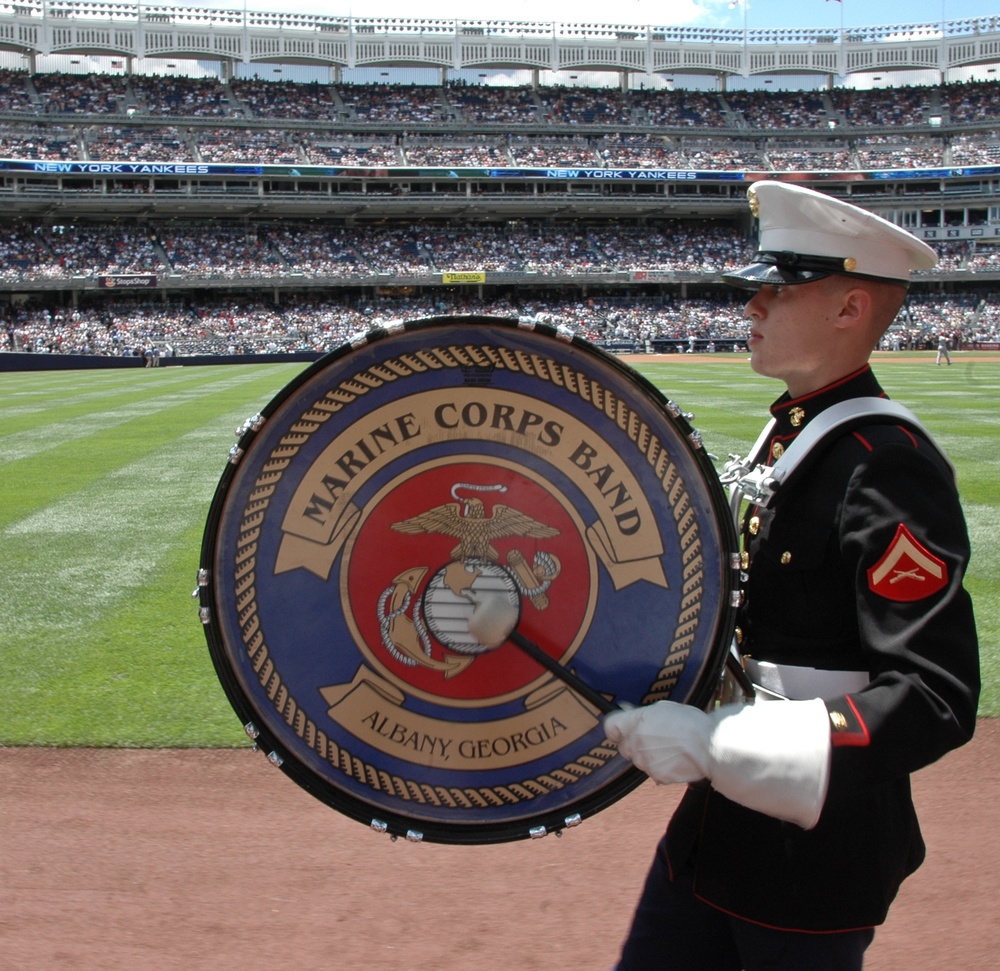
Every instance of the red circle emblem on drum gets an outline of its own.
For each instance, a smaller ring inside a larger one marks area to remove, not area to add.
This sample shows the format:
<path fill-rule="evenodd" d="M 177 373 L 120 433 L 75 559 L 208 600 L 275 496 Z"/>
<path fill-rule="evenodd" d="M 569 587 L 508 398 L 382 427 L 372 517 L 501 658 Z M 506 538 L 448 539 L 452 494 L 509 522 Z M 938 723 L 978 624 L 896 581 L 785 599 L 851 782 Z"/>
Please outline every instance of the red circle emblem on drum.
<path fill-rule="evenodd" d="M 545 484 L 509 463 L 459 460 L 416 471 L 394 481 L 372 504 L 345 556 L 343 606 L 352 623 L 360 649 L 380 672 L 404 690 L 471 705 L 501 701 L 531 688 L 543 674 L 538 664 L 509 645 L 483 645 L 468 629 L 476 605 L 485 597 L 504 597 L 520 615 L 519 626 L 565 665 L 585 633 L 596 595 L 592 557 L 582 539 L 579 517 Z"/>

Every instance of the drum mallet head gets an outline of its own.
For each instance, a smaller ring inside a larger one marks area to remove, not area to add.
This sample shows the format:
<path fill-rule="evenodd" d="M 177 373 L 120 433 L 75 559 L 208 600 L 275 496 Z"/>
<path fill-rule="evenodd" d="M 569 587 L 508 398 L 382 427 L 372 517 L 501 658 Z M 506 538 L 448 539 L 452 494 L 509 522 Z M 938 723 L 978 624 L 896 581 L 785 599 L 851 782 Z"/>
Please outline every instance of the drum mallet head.
<path fill-rule="evenodd" d="M 481 597 L 473 597 L 474 609 L 468 623 L 469 632 L 481 643 L 491 648 L 497 647 L 509 640 L 553 674 L 573 689 L 602 713 L 618 710 L 619 706 L 586 684 L 575 674 L 546 653 L 536 644 L 527 638 L 516 628 L 521 615 L 518 607 L 500 594 L 488 594 Z"/>

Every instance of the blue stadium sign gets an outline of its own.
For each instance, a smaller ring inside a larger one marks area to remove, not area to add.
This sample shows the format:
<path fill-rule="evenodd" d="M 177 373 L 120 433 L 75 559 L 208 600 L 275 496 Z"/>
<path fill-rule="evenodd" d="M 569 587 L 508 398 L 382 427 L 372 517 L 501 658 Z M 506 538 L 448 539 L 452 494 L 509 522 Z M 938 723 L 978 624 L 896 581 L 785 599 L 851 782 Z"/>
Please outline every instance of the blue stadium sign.
<path fill-rule="evenodd" d="M 46 161 L 0 158 L 0 171 L 56 175 L 122 177 L 150 176 L 259 177 L 277 178 L 390 179 L 523 179 L 565 181 L 638 182 L 748 182 L 762 178 L 795 179 L 797 174 L 754 171 L 602 168 L 590 167 L 525 168 L 307 166 L 198 163 L 74 161 Z M 893 181 L 915 179 L 941 179 L 1000 175 L 1000 166 L 966 166 L 953 168 L 913 169 L 840 172 L 810 172 L 810 178 L 819 181 Z"/>

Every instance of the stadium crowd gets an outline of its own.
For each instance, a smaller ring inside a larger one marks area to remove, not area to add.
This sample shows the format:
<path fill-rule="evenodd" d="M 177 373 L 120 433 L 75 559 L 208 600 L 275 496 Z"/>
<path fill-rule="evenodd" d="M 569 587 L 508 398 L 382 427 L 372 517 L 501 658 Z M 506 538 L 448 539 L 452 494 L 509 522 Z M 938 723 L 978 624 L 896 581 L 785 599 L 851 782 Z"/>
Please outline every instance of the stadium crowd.
<path fill-rule="evenodd" d="M 1000 142 L 996 136 L 960 136 L 953 139 L 873 136 L 808 143 L 772 138 L 741 140 L 688 136 L 617 133 L 582 135 L 551 135 L 443 133 L 431 137 L 415 133 L 396 135 L 240 127 L 193 128 L 174 125 L 21 125 L 0 122 L 0 157 L 46 161 L 104 161 L 193 162 L 381 167 L 394 166 L 652 168 L 773 171 L 864 170 L 999 164 Z"/>
<path fill-rule="evenodd" d="M 4 350 L 139 356 L 156 353 L 245 353 L 327 350 L 379 322 L 446 312 L 497 313 L 553 322 L 602 343 L 642 349 L 657 340 L 700 350 L 740 349 L 747 330 L 740 303 L 723 291 L 683 299 L 649 282 L 689 273 L 710 277 L 748 260 L 751 242 L 735 237 L 731 224 L 704 220 L 659 227 L 570 221 L 553 225 L 524 220 L 501 224 L 383 224 L 346 227 L 330 224 L 269 222 L 266 215 L 249 225 L 174 220 L 134 224 L 0 222 L 0 282 L 10 290 L 24 282 L 86 280 L 119 274 L 174 275 L 192 282 L 184 296 L 103 296 L 42 294 L 4 308 Z M 454 167 L 641 167 L 767 171 L 909 168 L 1000 163 L 997 131 L 928 134 L 929 119 L 972 125 L 1000 121 L 1000 84 L 976 83 L 866 91 L 768 92 L 492 87 L 450 81 L 439 86 L 312 84 L 256 80 L 0 71 L 0 157 L 19 159 Z M 944 334 L 957 347 L 1000 338 L 1000 297 L 995 293 L 915 291 L 886 339 L 886 348 L 923 347 Z M 578 279 L 557 289 L 512 288 L 496 278 L 479 292 L 435 286 L 446 270 Z M 1000 247 L 979 240 L 940 243 L 940 271 L 1000 271 Z M 320 294 L 291 287 L 265 297 L 254 289 L 277 282 L 317 280 L 332 284 Z M 406 280 L 411 297 L 374 296 L 374 282 L 387 276 Z M 581 284 L 578 278 L 605 273 L 627 274 L 617 289 Z M 246 286 L 239 295 L 197 289 L 207 280 Z M 148 191 L 149 184 L 124 180 L 113 191 Z M 552 133 L 518 131 L 519 125 L 552 126 Z"/>
<path fill-rule="evenodd" d="M 834 168 L 871 169 L 923 166 L 995 164 L 1000 152 L 997 133 L 907 137 L 906 129 L 931 123 L 989 123 L 1000 119 L 1000 84 L 979 82 L 860 91 L 837 89 L 825 92 L 761 91 L 710 92 L 480 86 L 453 82 L 442 85 L 325 85 L 261 80 L 19 72 L 4 68 L 0 73 L 0 114 L 25 121 L 0 125 L 0 152 L 6 157 L 54 160 L 242 161 L 263 164 L 528 166 L 566 165 L 777 170 Z M 418 126 L 431 122 L 437 128 L 432 142 L 406 129 L 396 133 L 346 133 L 343 123 Z M 523 124 L 561 125 L 562 135 L 527 138 L 501 128 Z M 488 136 L 470 134 L 470 128 L 486 124 L 502 129 Z M 101 125 L 98 120 L 109 115 L 128 117 L 127 125 Z M 284 122 L 317 122 L 315 130 L 289 130 Z M 184 123 L 185 119 L 216 119 L 218 128 Z M 796 145 L 786 137 L 796 131 L 811 137 Z M 634 126 L 673 131 L 635 135 Z M 587 134 L 566 133 L 572 126 L 588 126 Z"/>
<path fill-rule="evenodd" d="M 0 227 L 0 282 L 10 285 L 28 281 L 83 278 L 90 279 L 116 274 L 179 274 L 192 279 L 243 280 L 310 278 L 359 283 L 386 276 L 427 279 L 443 272 L 529 273 L 558 276 L 617 273 L 696 273 L 708 277 L 745 263 L 752 253 L 753 241 L 735 236 L 731 224 L 706 220 L 655 226 L 580 222 L 556 225 L 526 220 L 498 224 L 450 225 L 423 223 L 335 226 L 320 222 L 270 223 L 264 221 L 247 226 L 175 221 L 143 227 L 121 223 L 38 226 L 29 221 Z M 1000 271 L 1000 245 L 980 240 L 957 240 L 938 243 L 940 271 Z"/>
<path fill-rule="evenodd" d="M 278 305 L 272 298 L 217 295 L 177 298 L 129 296 L 87 302 L 76 307 L 53 307 L 40 300 L 5 309 L 3 351 L 121 356 L 212 354 L 253 354 L 330 351 L 353 336 L 389 322 L 443 314 L 487 314 L 546 322 L 615 349 L 640 352 L 654 349 L 653 342 L 668 343 L 677 351 L 726 352 L 745 350 L 747 323 L 738 295 L 721 294 L 683 299 L 610 290 L 586 297 L 555 292 L 513 289 L 481 298 L 453 290 L 423 293 L 408 297 L 382 297 L 351 291 L 341 295 L 286 293 Z M 885 350 L 932 349 L 943 334 L 955 349 L 1000 341 L 1000 297 L 1000 293 L 912 294 L 882 343 Z"/>

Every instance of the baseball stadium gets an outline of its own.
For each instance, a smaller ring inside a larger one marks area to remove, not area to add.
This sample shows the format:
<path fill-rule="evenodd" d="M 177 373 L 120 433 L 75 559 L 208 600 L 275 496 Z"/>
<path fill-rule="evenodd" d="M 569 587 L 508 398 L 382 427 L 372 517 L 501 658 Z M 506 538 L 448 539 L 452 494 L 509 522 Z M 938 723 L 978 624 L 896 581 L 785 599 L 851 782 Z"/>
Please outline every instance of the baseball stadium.
<path fill-rule="evenodd" d="M 601 734 L 600 713 L 668 699 L 711 710 L 729 683 L 741 593 L 738 491 L 777 385 L 748 366 L 748 292 L 730 285 L 737 270 L 759 257 L 756 184 L 807 188 L 901 228 L 934 252 L 936 265 L 912 270 L 905 300 L 870 357 L 888 397 L 904 402 L 953 467 L 972 549 L 964 585 L 974 604 L 982 681 L 974 739 L 911 775 L 928 861 L 906 882 L 864 960 L 868 971 L 993 970 L 1000 938 L 991 910 L 998 803 L 990 792 L 1000 749 L 1000 554 L 997 550 L 996 424 L 1000 369 L 1000 15 L 895 25 L 823 28 L 749 26 L 746 0 L 728 4 L 743 25 L 710 27 L 297 13 L 88 0 L 28 0 L 0 5 L 0 409 L 2 651 L 9 686 L 0 722 L 0 965 L 20 969 L 288 969 L 321 961 L 349 971 L 512 967 L 518 971 L 614 968 L 653 849 L 682 794 L 648 781 Z"/>

